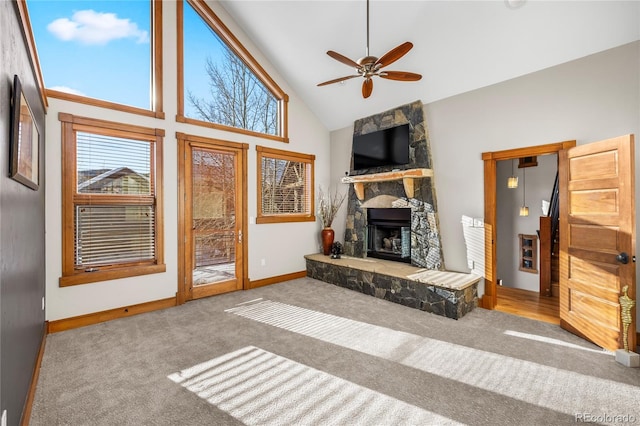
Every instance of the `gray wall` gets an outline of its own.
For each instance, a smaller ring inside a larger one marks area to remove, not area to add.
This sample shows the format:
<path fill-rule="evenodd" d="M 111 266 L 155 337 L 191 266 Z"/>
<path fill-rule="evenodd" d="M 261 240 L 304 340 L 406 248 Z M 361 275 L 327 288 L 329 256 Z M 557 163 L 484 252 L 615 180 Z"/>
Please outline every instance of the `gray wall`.
<path fill-rule="evenodd" d="M 523 217 L 519 216 L 519 211 L 523 201 L 523 169 L 518 169 L 517 165 L 518 161 L 514 161 L 514 174 L 519 177 L 518 188 L 512 189 L 507 188 L 507 179 L 511 174 L 511 161 L 498 161 L 497 166 L 497 221 L 500 225 L 497 230 L 497 279 L 503 279 L 503 286 L 539 292 L 539 274 L 540 268 L 539 245 L 538 241 L 538 260 L 536 268 L 539 273 L 524 272 L 519 270 L 519 234 L 530 234 L 535 235 L 539 229 L 539 219 L 542 214 L 541 204 L 543 199 L 549 202 L 557 170 L 557 154 L 536 157 L 539 166 L 526 168 L 526 204 L 529 208 L 529 216 Z"/>
<path fill-rule="evenodd" d="M 579 145 L 631 133 L 640 139 L 640 41 L 628 44 L 507 81 L 427 104 L 425 108 L 433 158 L 440 227 L 445 265 L 449 270 L 467 270 L 466 251 L 461 223 L 462 215 L 479 218 L 484 216 L 483 163 L 481 153 L 573 140 Z M 331 173 L 335 183 L 348 170 L 352 127 L 331 132 Z M 636 145 L 636 198 L 640 193 L 640 150 Z M 338 234 L 343 217 L 337 217 L 333 227 Z M 640 224 L 640 207 L 636 211 L 636 222 Z M 484 286 L 479 286 L 479 293 L 484 294 Z"/>
<path fill-rule="evenodd" d="M 45 285 L 44 212 L 44 168 L 43 164 L 44 140 L 44 111 L 24 39 L 15 2 L 1 1 L 0 6 L 0 117 L 0 364 L 0 405 L 2 410 L 7 410 L 8 425 L 18 425 L 20 420 L 43 332 L 44 322 L 44 312 L 41 306 Z M 33 191 L 9 177 L 9 155 L 10 103 L 14 74 L 19 75 L 26 98 L 34 113 L 40 133 L 40 187 L 38 191 Z"/>

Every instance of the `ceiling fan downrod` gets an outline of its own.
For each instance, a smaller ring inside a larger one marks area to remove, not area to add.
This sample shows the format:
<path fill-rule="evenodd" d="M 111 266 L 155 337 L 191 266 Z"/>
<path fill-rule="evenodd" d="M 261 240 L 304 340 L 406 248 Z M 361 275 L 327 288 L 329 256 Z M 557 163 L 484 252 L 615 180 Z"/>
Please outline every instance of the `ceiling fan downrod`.
<path fill-rule="evenodd" d="M 369 0 L 367 0 L 366 5 L 366 49 L 365 56 L 368 57 L 369 55 Z"/>

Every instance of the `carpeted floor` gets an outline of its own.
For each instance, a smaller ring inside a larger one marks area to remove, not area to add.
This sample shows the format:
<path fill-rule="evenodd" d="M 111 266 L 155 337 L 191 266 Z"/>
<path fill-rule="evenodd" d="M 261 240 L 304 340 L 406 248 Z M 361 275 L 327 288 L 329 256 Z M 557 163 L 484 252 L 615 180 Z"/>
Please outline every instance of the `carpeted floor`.
<path fill-rule="evenodd" d="M 552 324 L 525 319 L 500 312 L 477 309 L 457 321 L 418 311 L 305 277 L 276 285 L 194 301 L 182 306 L 50 335 L 47 339 L 30 425 L 403 425 L 460 424 L 495 425 L 560 425 L 585 421 L 614 424 L 640 422 L 640 369 L 629 369 L 615 362 L 612 355 Z"/>

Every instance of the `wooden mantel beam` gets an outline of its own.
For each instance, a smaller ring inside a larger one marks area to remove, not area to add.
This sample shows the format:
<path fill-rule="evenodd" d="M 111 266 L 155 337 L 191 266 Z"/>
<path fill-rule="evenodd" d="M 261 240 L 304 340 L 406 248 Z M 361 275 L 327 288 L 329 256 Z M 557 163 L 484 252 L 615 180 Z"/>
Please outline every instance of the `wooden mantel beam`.
<path fill-rule="evenodd" d="M 341 179 L 342 183 L 353 184 L 357 198 L 362 201 L 364 198 L 364 183 L 401 180 L 403 181 L 405 192 L 408 198 L 413 198 L 414 194 L 414 179 L 419 179 L 427 177 L 433 177 L 433 169 L 413 169 L 379 173 L 344 177 Z"/>

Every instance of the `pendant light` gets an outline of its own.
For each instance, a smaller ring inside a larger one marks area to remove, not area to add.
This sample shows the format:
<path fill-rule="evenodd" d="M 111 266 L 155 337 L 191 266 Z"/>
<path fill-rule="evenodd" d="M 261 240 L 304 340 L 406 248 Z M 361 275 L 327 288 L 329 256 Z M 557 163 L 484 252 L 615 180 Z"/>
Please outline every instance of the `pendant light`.
<path fill-rule="evenodd" d="M 508 188 L 513 189 L 518 187 L 518 178 L 514 173 L 514 159 L 512 159 L 511 170 L 511 175 L 508 179 L 508 180 L 507 184 Z"/>
<path fill-rule="evenodd" d="M 526 168 L 523 168 L 523 201 L 521 209 L 520 207 L 520 211 L 519 215 L 522 216 L 528 216 L 529 214 L 529 210 L 527 206 L 526 205 L 526 173 L 525 175 Z"/>

